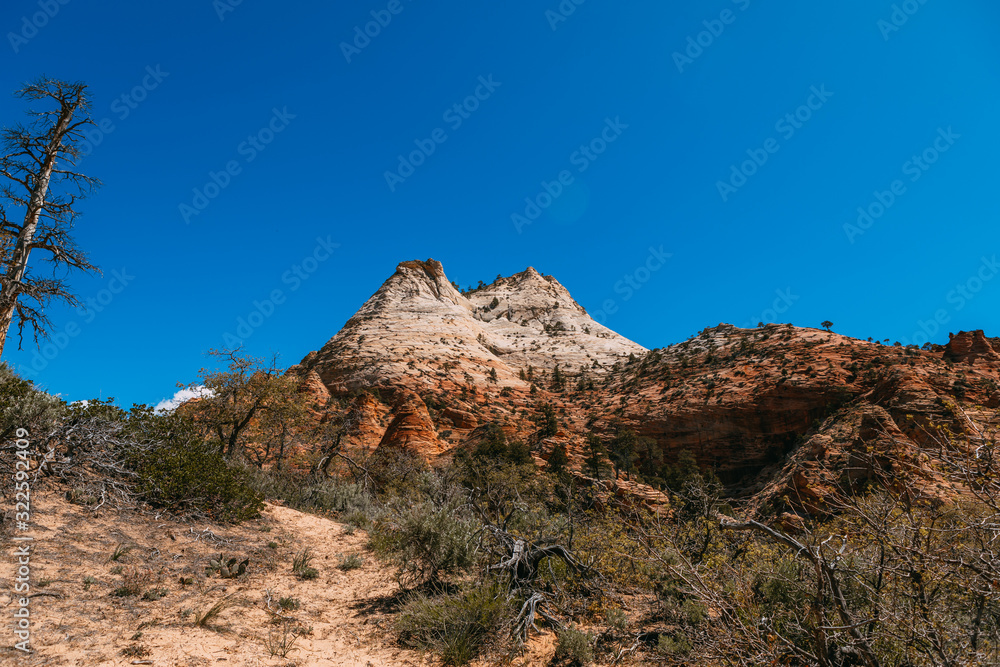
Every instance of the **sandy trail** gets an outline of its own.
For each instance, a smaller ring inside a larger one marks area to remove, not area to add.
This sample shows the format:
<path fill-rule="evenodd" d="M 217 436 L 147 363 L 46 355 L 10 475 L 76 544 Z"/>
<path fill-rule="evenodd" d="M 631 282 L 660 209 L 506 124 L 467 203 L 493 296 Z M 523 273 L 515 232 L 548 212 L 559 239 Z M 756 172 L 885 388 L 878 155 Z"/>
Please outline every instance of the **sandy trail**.
<path fill-rule="evenodd" d="M 284 507 L 268 505 L 261 519 L 232 528 L 206 523 L 185 523 L 105 510 L 96 513 L 57 497 L 34 496 L 31 534 L 35 537 L 31 566 L 32 656 L 14 650 L 10 623 L 5 621 L 0 663 L 30 665 L 317 665 L 332 666 L 435 665 L 429 657 L 395 647 L 387 632 L 386 608 L 399 590 L 388 569 L 363 550 L 368 538 L 360 531 L 349 535 L 340 523 Z M 205 576 L 205 566 L 220 553 L 241 559 L 250 557 L 250 568 L 239 580 Z M 5 588 L 0 601 L 5 617 L 14 610 L 12 547 L 8 541 L 0 573 Z M 303 548 L 311 549 L 319 578 L 303 581 L 292 573 L 292 557 Z M 267 645 L 280 643 L 284 626 L 302 631 L 285 658 L 271 655 Z M 299 607 L 281 613 L 290 621 L 276 624 L 267 609 L 269 593 L 273 611 L 280 597 L 297 598 Z M 208 628 L 198 626 L 194 620 L 223 598 L 231 603 Z M 360 568 L 344 572 L 336 568 L 342 554 L 361 554 L 365 561 Z M 121 597 L 114 594 L 132 573 L 141 590 L 137 595 Z M 117 561 L 110 559 L 120 544 L 129 548 Z M 181 584 L 181 577 L 193 577 L 193 583 Z"/>

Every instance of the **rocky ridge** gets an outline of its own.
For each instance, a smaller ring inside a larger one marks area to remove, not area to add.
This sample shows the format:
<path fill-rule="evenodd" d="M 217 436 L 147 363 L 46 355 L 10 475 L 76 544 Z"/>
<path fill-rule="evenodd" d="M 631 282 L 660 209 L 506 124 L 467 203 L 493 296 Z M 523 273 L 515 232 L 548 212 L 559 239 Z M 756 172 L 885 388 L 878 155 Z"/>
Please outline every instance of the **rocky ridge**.
<path fill-rule="evenodd" d="M 585 433 L 594 432 L 610 442 L 615 431 L 632 429 L 641 437 L 635 454 L 639 477 L 655 486 L 684 450 L 691 453 L 702 467 L 713 469 L 731 494 L 759 507 L 767 505 L 799 512 L 821 512 L 823 498 L 851 468 L 858 477 L 860 452 L 880 452 L 890 474 L 894 459 L 919 460 L 926 494 L 944 496 L 956 491 L 934 475 L 932 425 L 944 425 L 959 435 L 991 432 L 1000 422 L 1000 342 L 979 331 L 957 333 L 946 345 L 917 349 L 854 339 L 826 331 L 778 324 L 747 330 L 725 325 L 709 328 L 683 342 L 650 352 L 594 322 L 555 279 L 529 269 L 463 295 L 448 281 L 439 262 L 405 262 L 326 345 L 294 367 L 316 391 L 316 377 L 332 396 L 349 403 L 352 447 L 402 447 L 434 460 L 475 442 L 485 425 L 498 423 L 509 437 L 528 441 L 540 463 L 561 443 L 580 467 Z M 558 414 L 556 434 L 542 433 L 535 418 L 546 403 Z M 641 497 L 649 488 L 622 477 L 615 485 Z M 867 470 L 869 477 L 886 471 Z"/>

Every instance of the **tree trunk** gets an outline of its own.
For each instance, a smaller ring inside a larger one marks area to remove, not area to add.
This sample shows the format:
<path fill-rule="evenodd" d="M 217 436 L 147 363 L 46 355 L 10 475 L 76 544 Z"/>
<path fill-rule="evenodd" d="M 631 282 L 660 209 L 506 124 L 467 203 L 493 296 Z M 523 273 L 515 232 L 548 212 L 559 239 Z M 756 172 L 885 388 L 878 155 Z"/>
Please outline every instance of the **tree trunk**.
<path fill-rule="evenodd" d="M 21 290 L 21 283 L 25 275 L 34 237 L 42 211 L 45 205 L 52 174 L 63 138 L 68 130 L 79 103 L 63 105 L 51 139 L 45 151 L 45 158 L 40 171 L 32 187 L 30 201 L 26 211 L 24 225 L 19 234 L 12 253 L 8 270 L 0 294 L 0 354 L 2 354 Z"/>

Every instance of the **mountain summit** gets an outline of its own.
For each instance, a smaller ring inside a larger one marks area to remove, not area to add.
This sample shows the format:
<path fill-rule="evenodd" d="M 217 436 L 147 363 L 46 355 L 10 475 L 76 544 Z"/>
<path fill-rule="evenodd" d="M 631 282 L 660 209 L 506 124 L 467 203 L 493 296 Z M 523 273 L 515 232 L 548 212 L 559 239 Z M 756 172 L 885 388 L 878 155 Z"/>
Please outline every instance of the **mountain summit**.
<path fill-rule="evenodd" d="M 520 377 L 531 369 L 587 371 L 598 375 L 631 354 L 644 354 L 646 349 L 594 321 L 554 277 L 544 276 L 532 268 L 463 294 L 449 281 L 440 262 L 430 260 L 400 262 L 395 271 L 323 348 L 306 356 L 301 365 L 317 372 L 325 385 L 335 392 L 367 387 L 380 382 L 402 383 L 416 390 L 448 384 L 467 386 L 503 385 L 526 390 L 530 385 Z"/>

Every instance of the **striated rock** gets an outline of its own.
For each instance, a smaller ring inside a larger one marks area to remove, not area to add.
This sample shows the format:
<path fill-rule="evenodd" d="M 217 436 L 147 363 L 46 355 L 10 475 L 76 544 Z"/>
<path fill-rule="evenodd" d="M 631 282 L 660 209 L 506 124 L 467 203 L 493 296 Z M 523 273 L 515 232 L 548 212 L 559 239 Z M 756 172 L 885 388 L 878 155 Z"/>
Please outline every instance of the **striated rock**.
<path fill-rule="evenodd" d="M 982 329 L 968 332 L 963 331 L 951 337 L 945 349 L 945 356 L 953 361 L 971 364 L 980 359 L 992 362 L 1000 362 L 1000 352 L 997 348 L 997 344 L 986 338 Z"/>
<path fill-rule="evenodd" d="M 475 308 L 474 317 L 484 322 L 493 341 L 497 341 L 497 350 L 506 363 L 525 369 L 529 366 L 551 370 L 558 363 L 565 370 L 604 368 L 631 354 L 644 354 L 646 350 L 594 321 L 555 278 L 541 275 L 530 266 L 526 271 L 501 279 L 470 294 L 468 298 Z"/>
<path fill-rule="evenodd" d="M 527 390 L 530 384 L 519 377 L 531 365 L 540 369 L 588 367 L 596 375 L 630 354 L 643 354 L 645 349 L 593 321 L 554 278 L 541 276 L 533 269 L 502 279 L 465 297 L 448 280 L 439 261 L 406 261 L 320 351 L 307 355 L 299 366 L 316 371 L 334 394 L 382 383 L 403 383 L 415 389 L 503 386 Z"/>
<path fill-rule="evenodd" d="M 479 422 L 476 416 L 471 413 L 453 408 L 445 408 L 442 412 L 442 417 L 450 421 L 453 426 L 460 429 L 464 429 L 473 430 L 479 426 Z"/>
<path fill-rule="evenodd" d="M 311 408 L 314 412 L 318 412 L 324 409 L 328 404 L 331 398 L 331 394 L 319 376 L 315 371 L 310 370 L 305 373 L 299 386 L 299 392 L 308 395 L 310 400 Z"/>
<path fill-rule="evenodd" d="M 439 261 L 405 261 L 332 339 L 298 365 L 305 390 L 322 399 L 321 384 L 348 415 L 350 447 L 399 447 L 437 461 L 458 447 L 473 446 L 491 424 L 501 427 L 508 438 L 530 443 L 540 465 L 559 444 L 566 447 L 572 469 L 582 476 L 585 435 L 593 431 L 611 446 L 616 433 L 632 429 L 639 473 L 648 482 L 667 477 L 683 452 L 690 452 L 701 467 L 713 469 L 731 495 L 762 511 L 786 511 L 795 517 L 829 512 L 828 499 L 844 486 L 888 479 L 911 485 L 916 496 L 939 498 L 951 492 L 947 482 L 934 477 L 935 426 L 944 425 L 957 437 L 990 431 L 1000 420 L 994 408 L 1000 404 L 1000 340 L 987 338 L 982 331 L 960 332 L 947 345 L 924 349 L 885 346 L 819 330 L 779 325 L 744 330 L 726 324 L 708 328 L 684 342 L 650 352 L 593 321 L 558 281 L 531 268 L 463 295 L 449 282 Z M 603 493 L 628 496 L 650 506 L 659 502 L 654 488 L 622 479 Z M 557 417 L 555 433 L 544 438 L 542 408 L 548 403 Z"/>
<path fill-rule="evenodd" d="M 429 458 L 435 458 L 445 451 L 446 445 L 438 437 L 426 405 L 416 393 L 400 388 L 395 391 L 395 404 L 393 408 L 393 418 L 378 444 L 378 448 L 395 448 L 421 454 Z"/>

